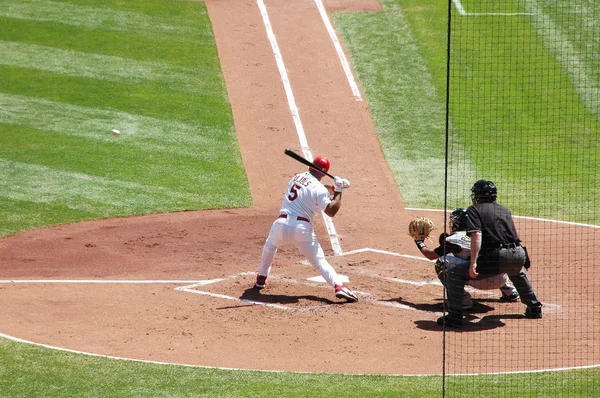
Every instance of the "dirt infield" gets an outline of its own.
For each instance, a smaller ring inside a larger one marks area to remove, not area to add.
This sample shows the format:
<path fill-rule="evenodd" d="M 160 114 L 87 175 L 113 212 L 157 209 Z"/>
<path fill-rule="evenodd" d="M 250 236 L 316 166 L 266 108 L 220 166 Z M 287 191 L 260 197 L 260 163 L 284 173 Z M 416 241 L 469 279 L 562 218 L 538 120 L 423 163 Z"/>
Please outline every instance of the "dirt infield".
<path fill-rule="evenodd" d="M 443 213 L 406 210 L 383 156 L 367 106 L 354 97 L 314 1 L 266 2 L 312 154 L 328 156 L 332 162 L 331 173 L 348 178 L 353 185 L 344 195 L 344 205 L 334 221 L 342 252 L 334 256 L 322 219 L 315 227 L 333 266 L 348 278 L 361 300 L 349 305 L 334 298 L 333 288 L 313 279 L 317 274 L 292 247 L 278 252 L 267 289 L 259 293 L 251 289 L 267 230 L 278 212 L 282 191 L 291 175 L 303 167 L 282 154 L 284 148 L 300 149 L 297 132 L 257 2 L 247 0 L 225 2 L 208 0 L 207 4 L 214 29 L 254 203 L 249 209 L 177 213 L 79 223 L 23 233 L 0 240 L 0 320 L 0 333 L 43 344 L 104 355 L 155 361 L 234 368 L 318 372 L 402 374 L 439 374 L 442 370 L 442 329 L 434 323 L 440 313 L 443 293 L 430 263 L 424 261 L 406 231 L 407 222 L 416 215 L 427 215 L 441 226 Z M 499 372 L 600 364 L 598 343 L 585 337 L 600 335 L 597 323 L 574 321 L 580 317 L 579 307 L 589 295 L 587 311 L 598 313 L 600 303 L 591 299 L 599 287 L 600 279 L 569 276 L 567 263 L 582 273 L 593 272 L 592 258 L 596 258 L 600 231 L 581 226 L 568 226 L 570 235 L 578 237 L 578 246 L 566 251 L 559 224 L 519 218 L 518 225 L 535 261 L 530 276 L 546 308 L 543 320 L 523 320 L 524 304 L 498 302 L 499 292 L 473 292 L 479 303 L 469 318 L 473 325 L 463 331 L 448 333 L 448 343 L 462 347 L 448 352 L 451 373 Z M 327 8 L 347 10 L 379 10 L 376 0 L 342 1 L 325 1 Z M 508 352 L 520 353 L 506 362 L 496 359 Z"/>

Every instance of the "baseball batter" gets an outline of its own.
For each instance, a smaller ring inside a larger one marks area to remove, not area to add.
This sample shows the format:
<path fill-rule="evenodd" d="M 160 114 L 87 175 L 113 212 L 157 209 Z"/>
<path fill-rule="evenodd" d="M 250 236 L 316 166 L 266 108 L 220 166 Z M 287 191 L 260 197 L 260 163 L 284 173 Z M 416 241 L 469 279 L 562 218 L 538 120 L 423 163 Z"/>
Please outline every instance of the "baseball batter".
<path fill-rule="evenodd" d="M 438 248 L 432 249 L 428 248 L 423 241 L 415 241 L 419 249 L 424 256 L 431 260 L 437 259 L 435 266 L 436 272 L 442 284 L 446 282 L 445 276 L 448 271 L 457 266 L 463 266 L 469 263 L 471 255 L 471 241 L 466 232 L 467 210 L 464 208 L 457 208 L 451 214 L 449 218 L 449 225 L 451 232 L 449 235 L 441 234 Z M 465 284 L 474 288 L 482 290 L 488 290 L 499 289 L 501 293 L 500 300 L 510 302 L 518 300 L 519 296 L 514 286 L 509 283 L 509 279 L 506 273 L 490 275 L 483 275 L 475 279 L 468 280 Z M 472 297 L 468 292 L 464 291 L 462 301 L 463 309 L 468 309 L 473 307 Z"/>
<path fill-rule="evenodd" d="M 312 265 L 335 290 L 335 296 L 353 302 L 358 300 L 357 296 L 344 284 L 341 278 L 325 258 L 325 255 L 314 231 L 314 223 L 315 215 L 323 212 L 330 217 L 334 217 L 341 208 L 342 198 L 342 189 L 350 186 L 349 180 L 338 177 L 334 177 L 333 188 L 333 198 L 327 186 L 320 183 L 325 174 L 314 168 L 309 168 L 308 171 L 295 175 L 288 184 L 278 218 L 273 223 L 263 248 L 262 255 L 254 288 L 259 289 L 265 288 L 267 278 L 270 272 L 274 258 L 279 247 L 289 244 L 294 244 Z M 331 163 L 324 157 L 320 156 L 314 159 L 313 164 L 323 171 L 328 172 Z"/>

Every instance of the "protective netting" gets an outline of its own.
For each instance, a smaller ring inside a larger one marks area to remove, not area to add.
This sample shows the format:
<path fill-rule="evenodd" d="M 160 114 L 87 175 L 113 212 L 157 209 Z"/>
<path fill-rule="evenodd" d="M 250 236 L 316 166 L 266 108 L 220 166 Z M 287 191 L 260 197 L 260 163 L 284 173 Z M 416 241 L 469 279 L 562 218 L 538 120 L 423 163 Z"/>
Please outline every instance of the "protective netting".
<path fill-rule="evenodd" d="M 499 301 L 500 292 L 470 291 L 476 303 L 466 314 L 467 326 L 461 329 L 447 328 L 445 333 L 444 394 L 449 397 L 466 396 L 519 397 L 527 396 L 580 397 L 600 396 L 592 381 L 600 377 L 600 276 L 598 260 L 600 256 L 600 178 L 600 2 L 593 0 L 513 0 L 449 0 L 448 120 L 447 209 L 470 206 L 470 189 L 478 179 L 492 180 L 498 191 L 498 202 L 511 210 L 523 245 L 527 247 L 532 259 L 529 277 L 543 305 L 543 319 L 527 319 L 524 315 L 526 306 L 523 302 L 507 303 Z"/>

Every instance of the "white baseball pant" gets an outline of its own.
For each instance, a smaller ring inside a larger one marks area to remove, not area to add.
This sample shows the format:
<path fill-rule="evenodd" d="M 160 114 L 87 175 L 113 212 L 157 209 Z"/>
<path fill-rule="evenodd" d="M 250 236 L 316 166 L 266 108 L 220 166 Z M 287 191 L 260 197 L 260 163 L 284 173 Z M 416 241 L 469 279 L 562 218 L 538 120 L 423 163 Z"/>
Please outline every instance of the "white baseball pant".
<path fill-rule="evenodd" d="M 343 283 L 341 278 L 333 268 L 327 261 L 323 251 L 314 232 L 313 225 L 309 222 L 297 220 L 294 216 L 286 218 L 279 218 L 273 222 L 264 246 L 258 272 L 261 275 L 268 276 L 272 267 L 272 263 L 279 247 L 289 244 L 294 244 L 306 258 L 315 269 L 318 270 L 325 280 L 332 286 Z"/>

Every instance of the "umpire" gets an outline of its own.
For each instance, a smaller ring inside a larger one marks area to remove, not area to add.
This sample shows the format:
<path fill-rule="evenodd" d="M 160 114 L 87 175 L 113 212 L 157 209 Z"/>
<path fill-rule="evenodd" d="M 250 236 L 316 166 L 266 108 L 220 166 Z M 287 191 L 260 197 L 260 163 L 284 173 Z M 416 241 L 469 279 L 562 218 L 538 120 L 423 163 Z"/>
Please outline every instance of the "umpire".
<path fill-rule="evenodd" d="M 476 279 L 479 274 L 486 275 L 492 275 L 507 273 L 519 294 L 523 303 L 527 305 L 524 317 L 531 318 L 542 318 L 542 305 L 536 294 L 526 271 L 529 265 L 529 261 L 526 251 L 522 246 L 509 209 L 497 203 L 497 188 L 493 182 L 484 179 L 476 181 L 471 189 L 472 193 L 471 198 L 473 204 L 467 208 L 467 232 L 471 238 L 471 259 L 468 267 L 462 267 L 448 273 L 447 288 L 449 307 L 448 314 L 438 319 L 438 324 L 455 327 L 463 326 L 462 300 L 465 283 L 471 278 Z"/>

